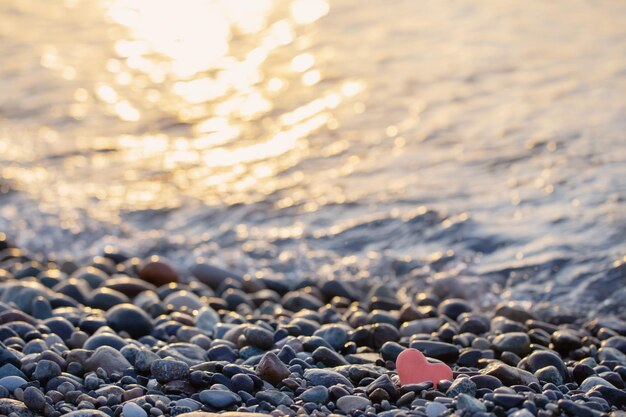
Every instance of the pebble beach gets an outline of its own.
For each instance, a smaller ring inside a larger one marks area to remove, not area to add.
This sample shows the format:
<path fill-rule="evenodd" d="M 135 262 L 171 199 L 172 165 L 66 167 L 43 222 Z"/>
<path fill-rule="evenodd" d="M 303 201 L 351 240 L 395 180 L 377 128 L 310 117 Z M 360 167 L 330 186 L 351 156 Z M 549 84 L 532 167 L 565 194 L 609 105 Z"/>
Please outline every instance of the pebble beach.
<path fill-rule="evenodd" d="M 478 311 L 471 302 L 419 287 L 408 280 L 395 288 L 374 283 L 365 294 L 340 280 L 286 282 L 278 279 L 243 277 L 206 263 L 198 263 L 189 271 L 178 271 L 160 258 L 139 259 L 111 250 L 83 265 L 36 260 L 4 238 L 0 242 L 0 414 L 12 417 L 46 416 L 103 417 L 185 416 L 189 417 L 270 415 L 277 416 L 446 416 L 579 417 L 626 416 L 626 322 L 616 319 L 587 320 L 550 311 L 538 312 L 508 303 L 489 311 Z M 453 369 L 453 380 L 429 381 L 416 384 L 400 384 L 396 370 L 396 358 L 406 348 L 418 349 L 433 361 L 445 362 Z M 451 288 L 462 282 L 446 282 Z"/>

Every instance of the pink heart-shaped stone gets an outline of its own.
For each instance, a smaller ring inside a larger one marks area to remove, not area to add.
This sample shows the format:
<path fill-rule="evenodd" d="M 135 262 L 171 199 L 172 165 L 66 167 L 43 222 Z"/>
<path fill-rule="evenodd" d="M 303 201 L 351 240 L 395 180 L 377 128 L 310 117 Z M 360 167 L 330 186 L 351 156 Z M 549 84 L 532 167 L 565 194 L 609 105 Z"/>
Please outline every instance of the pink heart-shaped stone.
<path fill-rule="evenodd" d="M 418 350 L 411 348 L 405 350 L 398 355 L 396 362 L 396 368 L 402 385 L 421 383 L 421 382 L 430 381 L 434 383 L 435 389 L 439 381 L 444 380 L 452 380 L 453 374 L 450 367 L 443 363 L 430 363 L 422 353 Z"/>

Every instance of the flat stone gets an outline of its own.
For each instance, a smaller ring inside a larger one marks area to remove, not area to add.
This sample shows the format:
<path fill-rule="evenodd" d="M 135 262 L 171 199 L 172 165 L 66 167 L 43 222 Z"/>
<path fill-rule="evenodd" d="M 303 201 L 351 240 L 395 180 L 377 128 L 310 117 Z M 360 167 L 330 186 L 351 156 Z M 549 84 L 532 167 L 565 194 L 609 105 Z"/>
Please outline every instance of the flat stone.
<path fill-rule="evenodd" d="M 349 413 L 358 410 L 364 410 L 368 406 L 372 404 L 370 400 L 366 398 L 354 395 L 348 395 L 340 398 L 336 401 L 337 406 L 342 410 L 347 413 Z"/>
<path fill-rule="evenodd" d="M 24 379 L 18 376 L 7 376 L 0 379 L 0 386 L 2 386 L 8 390 L 10 392 L 12 392 L 17 388 L 27 383 L 28 382 Z"/>
<path fill-rule="evenodd" d="M 260 378 L 265 380 L 274 385 L 279 383 L 290 375 L 290 372 L 286 365 L 272 352 L 267 352 L 262 358 L 257 366 L 256 371 Z"/>
<path fill-rule="evenodd" d="M 457 346 L 443 342 L 427 341 L 416 340 L 410 343 L 410 347 L 421 351 L 425 356 L 437 359 L 446 362 L 451 363 L 456 361 L 459 355 L 459 350 Z"/>
<path fill-rule="evenodd" d="M 150 370 L 152 375 L 159 383 L 163 384 L 175 380 L 186 380 L 189 375 L 189 365 L 183 361 L 163 359 L 159 359 L 152 362 L 150 366 Z"/>
<path fill-rule="evenodd" d="M 509 333 L 505 333 L 498 336 L 493 340 L 494 349 L 500 353 L 505 352 L 511 352 L 521 357 L 523 357 L 530 353 L 530 344 L 531 342 L 529 337 L 526 333 L 518 332 L 513 332 Z"/>
<path fill-rule="evenodd" d="M 320 385 L 324 386 L 328 388 L 334 385 L 339 384 L 343 384 L 349 387 L 352 387 L 352 383 L 345 377 L 337 372 L 329 370 L 323 369 L 307 369 L 304 373 L 304 378 L 309 381 L 311 385 Z"/>
<path fill-rule="evenodd" d="M 300 398 L 305 402 L 311 402 L 320 404 L 325 403 L 328 399 L 328 391 L 326 387 L 322 386 L 316 386 L 309 388 L 300 395 Z"/>
<path fill-rule="evenodd" d="M 234 393 L 230 391 L 224 390 L 215 390 L 205 390 L 199 393 L 199 397 L 200 401 L 212 407 L 220 409 L 228 407 L 236 404 L 241 402 L 241 397 Z"/>
<path fill-rule="evenodd" d="M 600 377 L 595 376 L 591 376 L 587 378 L 580 384 L 580 389 L 585 391 L 589 391 L 590 390 L 594 387 L 599 385 L 601 386 L 605 386 L 611 388 L 617 388 L 611 384 L 611 383 Z"/>

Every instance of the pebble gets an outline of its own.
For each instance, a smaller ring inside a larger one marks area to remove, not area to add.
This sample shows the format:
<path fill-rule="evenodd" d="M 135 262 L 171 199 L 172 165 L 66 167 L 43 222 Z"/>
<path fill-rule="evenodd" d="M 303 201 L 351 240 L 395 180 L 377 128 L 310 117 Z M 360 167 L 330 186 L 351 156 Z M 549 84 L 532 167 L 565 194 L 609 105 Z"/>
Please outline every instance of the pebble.
<path fill-rule="evenodd" d="M 438 417 L 442 416 L 442 414 L 446 413 L 448 409 L 446 406 L 441 403 L 437 402 L 430 402 L 426 408 L 425 410 L 427 415 L 427 417 Z"/>
<path fill-rule="evenodd" d="M 345 377 L 339 373 L 334 371 L 323 369 L 307 369 L 304 373 L 304 378 L 308 381 L 313 385 L 320 385 L 324 386 L 328 388 L 334 385 L 341 384 L 347 386 L 352 387 L 351 382 Z"/>
<path fill-rule="evenodd" d="M 195 326 L 207 332 L 212 332 L 215 327 L 219 322 L 220 318 L 217 312 L 207 305 L 198 311 L 198 315 L 196 317 Z"/>
<path fill-rule="evenodd" d="M 278 384 L 290 375 L 290 372 L 286 365 L 272 352 L 268 352 L 261 359 L 257 366 L 256 371 L 260 378 L 265 380 L 274 385 Z"/>
<path fill-rule="evenodd" d="M 151 374 L 159 383 L 164 384 L 171 381 L 178 380 L 184 380 L 188 378 L 190 368 L 188 364 L 182 361 L 165 359 L 157 359 L 150 363 L 150 370 Z"/>
<path fill-rule="evenodd" d="M 512 332 L 510 333 L 505 333 L 496 337 L 493 342 L 494 348 L 499 352 L 511 352 L 521 357 L 523 357 L 530 353 L 530 346 L 531 342 L 529 337 L 526 333 L 518 332 Z"/>
<path fill-rule="evenodd" d="M 459 349 L 457 346 L 447 343 L 431 341 L 412 341 L 410 347 L 421 351 L 425 356 L 437 359 L 449 363 L 456 361 L 459 356 Z"/>
<path fill-rule="evenodd" d="M 95 371 L 99 368 L 101 368 L 109 375 L 110 375 L 116 372 L 120 374 L 125 370 L 132 366 L 121 353 L 112 347 L 106 346 L 102 346 L 97 348 L 93 354 L 84 361 L 84 367 L 86 371 Z"/>
<path fill-rule="evenodd" d="M 146 412 L 142 407 L 135 403 L 131 402 L 128 402 L 123 405 L 122 411 L 122 415 L 125 417 L 147 417 L 147 413 Z"/>
<path fill-rule="evenodd" d="M 31 410 L 35 412 L 39 412 L 43 411 L 47 403 L 46 402 L 44 395 L 40 390 L 33 386 L 29 386 L 24 390 L 23 397 L 23 401 L 26 406 Z"/>
<path fill-rule="evenodd" d="M 466 412 L 471 415 L 471 414 L 479 412 L 483 412 L 487 410 L 485 405 L 481 402 L 473 397 L 466 394 L 460 394 L 457 398 L 457 408 Z"/>
<path fill-rule="evenodd" d="M 0 379 L 0 386 L 4 387 L 5 388 L 10 392 L 12 392 L 17 388 L 27 383 L 28 382 L 24 379 L 18 376 L 7 376 Z"/>
<path fill-rule="evenodd" d="M 472 396 L 475 396 L 477 387 L 475 383 L 469 378 L 457 378 L 446 392 L 446 396 L 454 398 L 455 397 L 462 393 Z"/>
<path fill-rule="evenodd" d="M 139 338 L 143 336 L 148 335 L 152 332 L 153 326 L 150 316 L 145 312 L 132 304 L 124 303 L 116 306 L 107 311 L 106 316 L 107 324 L 114 330 L 127 332 L 132 338 Z"/>
<path fill-rule="evenodd" d="M 328 398 L 328 391 L 326 387 L 322 386 L 316 386 L 309 388 L 300 395 L 301 399 L 306 402 L 311 402 L 321 404 L 327 402 Z"/>
<path fill-rule="evenodd" d="M 336 401 L 337 406 L 343 411 L 347 413 L 353 412 L 357 410 L 364 410 L 366 407 L 371 405 L 371 401 L 366 398 L 354 395 L 347 395 L 340 398 Z"/>
<path fill-rule="evenodd" d="M 172 283 L 178 282 L 179 278 L 175 270 L 167 263 L 158 257 L 154 256 L 147 262 L 137 270 L 137 273 L 140 278 L 158 287 Z"/>
<path fill-rule="evenodd" d="M 32 377 L 42 382 L 46 382 L 51 379 L 55 377 L 60 376 L 62 371 L 60 366 L 56 363 L 52 361 L 48 360 L 38 360 L 34 373 L 33 372 Z"/>

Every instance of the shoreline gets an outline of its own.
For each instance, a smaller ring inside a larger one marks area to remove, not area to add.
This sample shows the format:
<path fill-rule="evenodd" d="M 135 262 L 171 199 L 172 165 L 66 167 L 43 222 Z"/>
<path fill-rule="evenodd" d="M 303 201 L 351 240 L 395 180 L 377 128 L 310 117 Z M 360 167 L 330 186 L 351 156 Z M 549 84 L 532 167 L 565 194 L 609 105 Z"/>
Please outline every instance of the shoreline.
<path fill-rule="evenodd" d="M 612 318 L 585 320 L 575 316 L 532 311 L 511 303 L 481 313 L 471 301 L 437 295 L 437 288 L 411 288 L 411 282 L 402 282 L 400 292 L 384 285 L 375 286 L 363 297 L 349 283 L 337 280 L 288 282 L 279 279 L 243 277 L 208 264 L 197 264 L 188 272 L 175 271 L 163 258 L 137 260 L 111 250 L 68 275 L 56 269 L 54 264 L 34 262 L 0 236 L 0 414 L 11 415 L 143 417 L 176 416 L 194 412 L 212 413 L 223 411 L 277 415 L 442 416 L 451 414 L 525 417 L 529 416 L 626 416 L 626 322 Z M 395 367 L 396 356 L 407 347 L 417 348 L 430 358 L 447 363 L 454 371 L 453 381 L 441 381 L 435 390 L 432 383 L 400 385 Z M 403 304 L 400 293 L 413 300 Z"/>

